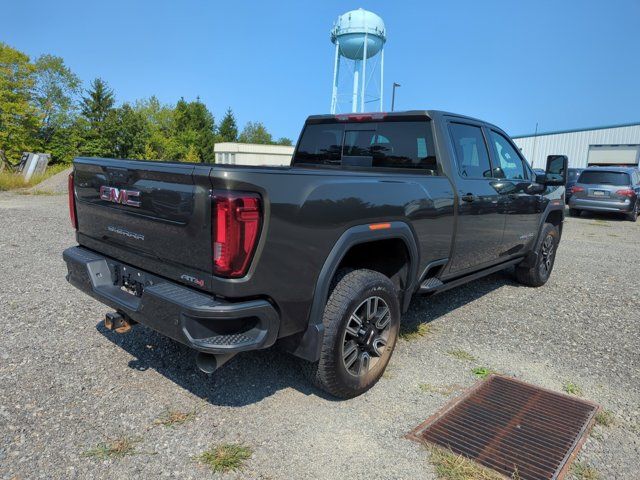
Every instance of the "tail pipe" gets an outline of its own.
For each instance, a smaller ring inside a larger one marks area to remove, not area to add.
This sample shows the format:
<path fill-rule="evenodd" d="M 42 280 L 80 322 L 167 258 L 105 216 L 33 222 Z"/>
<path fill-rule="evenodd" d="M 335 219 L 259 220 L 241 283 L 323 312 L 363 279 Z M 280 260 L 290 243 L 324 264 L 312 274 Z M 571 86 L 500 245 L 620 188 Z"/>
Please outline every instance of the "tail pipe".
<path fill-rule="evenodd" d="M 235 356 L 235 353 L 219 354 L 209 354 L 201 352 L 198 352 L 196 359 L 196 363 L 199 369 L 203 372 L 209 374 L 213 373 L 228 361 Z"/>

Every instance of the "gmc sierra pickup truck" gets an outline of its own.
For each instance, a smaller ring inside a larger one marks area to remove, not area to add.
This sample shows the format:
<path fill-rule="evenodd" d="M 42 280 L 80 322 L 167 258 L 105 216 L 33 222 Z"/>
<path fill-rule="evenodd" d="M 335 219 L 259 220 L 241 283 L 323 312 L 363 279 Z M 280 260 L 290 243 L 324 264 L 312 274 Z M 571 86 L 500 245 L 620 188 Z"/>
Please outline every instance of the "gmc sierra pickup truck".
<path fill-rule="evenodd" d="M 402 315 L 414 294 L 434 294 L 512 266 L 518 281 L 537 288 L 549 279 L 562 231 L 567 160 L 565 156 L 549 156 L 545 175 L 536 175 L 508 136 L 498 127 L 473 118 L 439 111 L 411 111 L 398 113 L 311 116 L 306 121 L 289 167 L 263 167 L 87 158 L 76 158 L 69 180 L 69 210 L 78 245 L 64 251 L 69 283 L 113 309 L 105 318 L 106 327 L 125 333 L 137 322 L 195 349 L 197 366 L 210 373 L 239 352 L 266 348 L 276 344 L 304 360 L 305 370 L 317 386 L 342 399 L 359 395 L 374 385 L 382 375 L 396 344 Z"/>

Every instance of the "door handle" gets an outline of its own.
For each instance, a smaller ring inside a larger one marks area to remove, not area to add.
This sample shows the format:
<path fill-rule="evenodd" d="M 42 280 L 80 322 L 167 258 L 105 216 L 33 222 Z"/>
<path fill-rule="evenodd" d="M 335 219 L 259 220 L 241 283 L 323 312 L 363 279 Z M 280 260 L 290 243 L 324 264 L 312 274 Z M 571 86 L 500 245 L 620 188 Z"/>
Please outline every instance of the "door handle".
<path fill-rule="evenodd" d="M 461 199 L 465 202 L 469 202 L 467 203 L 473 202 L 476 198 L 476 196 L 475 195 L 471 193 L 466 193 L 468 194 L 462 195 Z"/>

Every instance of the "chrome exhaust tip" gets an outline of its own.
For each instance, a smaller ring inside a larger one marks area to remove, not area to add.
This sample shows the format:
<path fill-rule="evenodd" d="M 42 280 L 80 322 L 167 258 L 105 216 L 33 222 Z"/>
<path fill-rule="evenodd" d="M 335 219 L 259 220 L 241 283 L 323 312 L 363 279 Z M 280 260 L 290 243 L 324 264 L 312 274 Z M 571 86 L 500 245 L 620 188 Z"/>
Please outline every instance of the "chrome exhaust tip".
<path fill-rule="evenodd" d="M 229 360 L 235 356 L 235 353 L 223 354 L 209 354 L 201 352 L 198 352 L 196 358 L 196 364 L 201 371 L 208 374 L 212 374 L 219 368 Z"/>

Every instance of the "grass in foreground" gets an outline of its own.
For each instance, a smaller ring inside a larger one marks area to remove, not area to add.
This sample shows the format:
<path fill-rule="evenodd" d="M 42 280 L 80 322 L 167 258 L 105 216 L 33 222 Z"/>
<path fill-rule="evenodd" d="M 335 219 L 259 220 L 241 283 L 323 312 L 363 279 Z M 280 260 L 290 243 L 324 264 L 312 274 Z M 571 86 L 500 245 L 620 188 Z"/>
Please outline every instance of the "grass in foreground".
<path fill-rule="evenodd" d="M 64 164 L 56 164 L 48 167 L 42 175 L 35 175 L 27 182 L 24 181 L 22 175 L 13 173 L 6 170 L 0 172 L 0 191 L 14 190 L 24 188 L 28 188 L 36 185 L 46 179 L 70 167 L 70 165 Z"/>
<path fill-rule="evenodd" d="M 602 409 L 596 413 L 595 420 L 597 425 L 607 427 L 612 426 L 615 422 L 615 418 L 612 412 L 604 409 Z"/>
<path fill-rule="evenodd" d="M 154 424 L 163 426 L 168 427 L 173 427 L 192 421 L 195 417 L 196 411 L 184 412 L 176 410 L 166 410 L 159 418 L 155 420 Z"/>
<path fill-rule="evenodd" d="M 477 367 L 472 369 L 472 373 L 477 377 L 481 379 L 485 379 L 486 378 L 490 375 L 497 372 L 489 368 L 485 367 Z"/>
<path fill-rule="evenodd" d="M 563 390 L 567 393 L 571 395 L 580 396 L 582 396 L 583 392 L 581 388 L 576 384 L 572 382 L 566 382 L 563 386 Z"/>
<path fill-rule="evenodd" d="M 226 472 L 235 471 L 241 469 L 252 454 L 252 450 L 250 448 L 240 444 L 233 444 L 229 443 L 216 446 L 204 452 L 196 457 L 196 460 L 203 464 L 208 466 L 214 472 Z"/>
<path fill-rule="evenodd" d="M 455 358 L 460 360 L 471 361 L 475 361 L 476 359 L 474 356 L 464 350 L 460 349 L 454 349 L 447 352 L 449 355 Z"/>
<path fill-rule="evenodd" d="M 416 325 L 401 325 L 399 336 L 402 340 L 411 341 L 416 340 L 434 332 L 435 331 L 434 327 L 430 324 L 426 323 L 420 323 Z"/>
<path fill-rule="evenodd" d="M 430 456 L 430 461 L 434 466 L 439 479 L 444 480 L 502 480 L 504 477 L 470 460 L 465 457 L 439 447 L 429 446 Z M 511 478 L 519 478 L 515 476 Z"/>
<path fill-rule="evenodd" d="M 85 451 L 82 455 L 86 457 L 93 457 L 101 459 L 119 458 L 135 454 L 135 446 L 139 441 L 139 440 L 127 437 L 121 437 L 109 442 L 101 443 L 89 450 Z"/>
<path fill-rule="evenodd" d="M 571 469 L 572 474 L 577 478 L 581 480 L 599 480 L 600 478 L 599 472 L 594 468 L 590 466 L 580 462 L 575 462 Z"/>
<path fill-rule="evenodd" d="M 418 384 L 418 388 L 422 391 L 428 393 L 437 393 L 446 396 L 448 396 L 462 388 L 456 385 L 452 385 L 438 386 L 427 383 L 422 383 Z"/>

